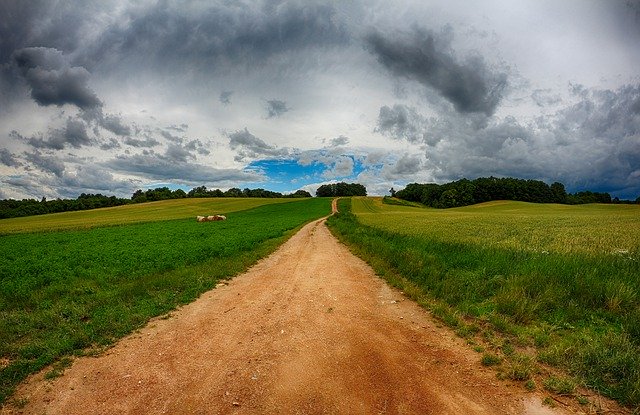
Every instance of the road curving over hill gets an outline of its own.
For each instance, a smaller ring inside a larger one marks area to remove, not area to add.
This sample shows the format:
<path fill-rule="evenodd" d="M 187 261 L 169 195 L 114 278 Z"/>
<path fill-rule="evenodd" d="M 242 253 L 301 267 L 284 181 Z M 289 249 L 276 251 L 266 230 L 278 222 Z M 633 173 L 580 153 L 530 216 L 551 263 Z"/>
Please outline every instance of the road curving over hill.
<path fill-rule="evenodd" d="M 196 301 L 175 311 L 169 318 L 156 318 L 139 332 L 124 339 L 99 357 L 78 358 L 61 377 L 48 381 L 41 374 L 33 377 L 18 389 L 14 398 L 23 408 L 5 407 L 3 413 L 54 414 L 437 414 L 563 414 L 560 410 L 542 406 L 540 396 L 497 380 L 494 372 L 481 366 L 479 356 L 448 330 L 435 323 L 427 312 L 379 279 L 365 263 L 354 256 L 330 234 L 322 219 L 305 226 L 278 250 L 245 273 L 204 294 Z"/>

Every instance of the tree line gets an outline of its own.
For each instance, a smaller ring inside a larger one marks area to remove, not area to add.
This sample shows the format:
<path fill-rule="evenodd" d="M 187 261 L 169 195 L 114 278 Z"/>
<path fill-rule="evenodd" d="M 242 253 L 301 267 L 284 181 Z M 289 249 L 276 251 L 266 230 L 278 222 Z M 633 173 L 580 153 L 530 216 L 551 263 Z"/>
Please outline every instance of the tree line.
<path fill-rule="evenodd" d="M 366 187 L 361 184 L 357 183 L 349 183 L 341 182 L 339 183 L 322 185 L 318 188 L 316 192 L 316 196 L 320 197 L 355 196 L 366 196 L 367 194 Z"/>
<path fill-rule="evenodd" d="M 313 197 L 310 193 L 301 189 L 294 193 L 285 195 L 281 193 L 262 189 L 244 189 L 234 188 L 224 191 L 217 189 L 210 190 L 203 186 L 191 189 L 188 193 L 181 189 L 172 190 L 167 187 L 161 187 L 144 191 L 140 189 L 135 191 L 130 198 L 118 198 L 114 196 L 107 196 L 100 194 L 87 194 L 83 193 L 76 199 L 63 199 L 47 200 L 44 196 L 41 200 L 31 199 L 16 200 L 10 199 L 0 200 L 0 219 L 82 210 L 118 206 L 135 203 L 140 203 L 172 199 L 191 198 L 226 197 L 280 198 L 294 198 Z"/>
<path fill-rule="evenodd" d="M 495 200 L 509 200 L 539 203 L 580 204 L 593 203 L 634 203 L 630 201 L 621 201 L 617 198 L 612 199 L 609 193 L 586 191 L 577 192 L 573 194 L 566 192 L 565 187 L 562 183 L 555 182 L 548 186 L 544 181 L 509 178 L 504 178 L 489 177 L 471 180 L 463 179 L 440 185 L 432 183 L 425 184 L 411 183 L 401 190 L 396 192 L 393 188 L 390 192 L 392 196 L 404 200 L 421 203 L 434 208 L 447 208 L 465 206 Z M 640 197 L 634 202 L 640 203 Z"/>

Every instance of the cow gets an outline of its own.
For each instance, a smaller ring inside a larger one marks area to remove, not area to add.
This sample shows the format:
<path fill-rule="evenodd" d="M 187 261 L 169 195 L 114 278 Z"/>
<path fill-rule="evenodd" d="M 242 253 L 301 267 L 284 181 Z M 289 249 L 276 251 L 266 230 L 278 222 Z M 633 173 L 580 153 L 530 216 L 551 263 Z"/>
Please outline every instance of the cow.
<path fill-rule="evenodd" d="M 198 216 L 196 217 L 197 221 L 198 222 L 206 222 L 206 217 L 202 216 Z"/>

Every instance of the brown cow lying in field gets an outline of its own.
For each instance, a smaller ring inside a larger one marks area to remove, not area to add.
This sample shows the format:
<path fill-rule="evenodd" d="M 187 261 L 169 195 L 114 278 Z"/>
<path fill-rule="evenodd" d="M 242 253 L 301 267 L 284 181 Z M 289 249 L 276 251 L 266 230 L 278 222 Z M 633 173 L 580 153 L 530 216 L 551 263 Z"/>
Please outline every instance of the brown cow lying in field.
<path fill-rule="evenodd" d="M 211 215 L 209 216 L 197 216 L 196 218 L 197 222 L 217 221 L 227 220 L 226 216 L 222 215 Z"/>

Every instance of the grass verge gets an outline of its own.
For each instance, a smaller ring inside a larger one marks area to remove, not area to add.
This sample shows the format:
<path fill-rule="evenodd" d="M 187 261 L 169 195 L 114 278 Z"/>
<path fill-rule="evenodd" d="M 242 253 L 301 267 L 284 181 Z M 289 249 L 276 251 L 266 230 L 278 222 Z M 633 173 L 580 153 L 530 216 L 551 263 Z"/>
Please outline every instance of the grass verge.
<path fill-rule="evenodd" d="M 53 364 L 50 376 L 56 377 L 68 363 L 65 357 L 90 353 L 110 345 L 119 338 L 142 326 L 152 317 L 164 314 L 179 305 L 189 303 L 221 280 L 236 275 L 273 251 L 304 223 L 330 213 L 330 200 L 313 198 L 298 202 L 269 205 L 230 214 L 227 221 L 198 223 L 191 219 L 115 226 L 85 230 L 8 235 L 0 237 L 0 385 L 0 404 L 9 397 L 17 384 L 31 374 Z"/>
<path fill-rule="evenodd" d="M 489 346 L 490 352 L 505 358 L 499 369 L 505 378 L 526 382 L 538 373 L 537 363 L 545 363 L 564 370 L 577 380 L 579 385 L 586 386 L 631 407 L 640 406 L 640 309 L 638 302 L 640 287 L 638 262 L 628 257 L 574 253 L 546 253 L 440 240 L 426 236 L 401 234 L 363 225 L 350 211 L 351 199 L 340 199 L 339 213 L 328 219 L 329 228 L 358 255 L 372 265 L 376 272 L 423 305 L 465 337 L 477 332 Z"/>

